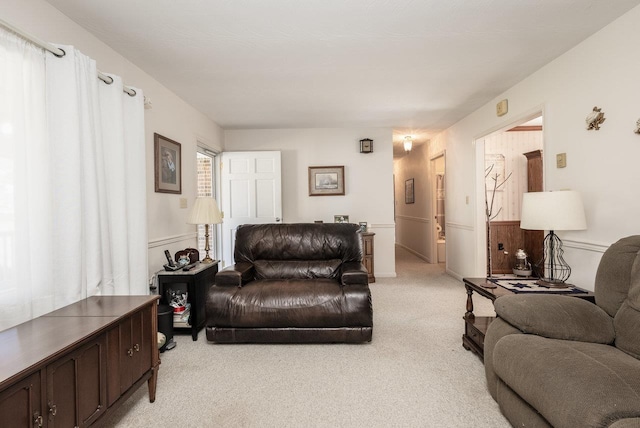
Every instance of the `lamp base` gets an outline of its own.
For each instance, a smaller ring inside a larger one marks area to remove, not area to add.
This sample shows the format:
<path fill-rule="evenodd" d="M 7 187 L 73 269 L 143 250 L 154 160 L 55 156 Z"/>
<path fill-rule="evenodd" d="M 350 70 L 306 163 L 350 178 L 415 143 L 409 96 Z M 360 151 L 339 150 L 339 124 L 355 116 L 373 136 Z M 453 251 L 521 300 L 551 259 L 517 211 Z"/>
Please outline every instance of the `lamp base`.
<path fill-rule="evenodd" d="M 214 263 L 213 262 L 214 260 L 210 258 L 208 254 L 207 254 L 203 260 L 201 260 L 201 263 L 206 264 Z"/>
<path fill-rule="evenodd" d="M 535 284 L 543 287 L 554 288 L 568 288 L 573 286 L 562 281 L 550 280 L 541 279 L 537 281 L 536 280 Z"/>

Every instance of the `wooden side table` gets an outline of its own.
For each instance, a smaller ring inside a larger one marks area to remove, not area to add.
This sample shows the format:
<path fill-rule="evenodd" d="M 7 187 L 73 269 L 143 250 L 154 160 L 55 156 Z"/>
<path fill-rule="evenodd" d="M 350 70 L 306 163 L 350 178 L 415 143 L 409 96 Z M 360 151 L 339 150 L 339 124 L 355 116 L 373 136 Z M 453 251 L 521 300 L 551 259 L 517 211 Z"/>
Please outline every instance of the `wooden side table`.
<path fill-rule="evenodd" d="M 375 233 L 369 232 L 362 232 L 361 234 L 363 253 L 363 263 L 368 271 L 368 283 L 375 283 L 374 262 L 374 239 Z"/>
<path fill-rule="evenodd" d="M 461 340 L 464 348 L 473 352 L 483 358 L 484 354 L 484 339 L 488 328 L 490 324 L 495 318 L 486 316 L 476 317 L 473 312 L 474 309 L 472 296 L 474 291 L 481 296 L 494 301 L 500 296 L 514 294 L 513 292 L 508 290 L 489 281 L 485 278 L 463 278 L 463 282 L 466 289 L 467 298 L 466 303 L 466 312 L 463 318 L 465 323 L 465 330 Z M 589 301 L 595 304 L 595 293 L 586 290 L 580 289 L 586 292 L 578 294 L 566 294 L 566 296 L 581 298 Z"/>
<path fill-rule="evenodd" d="M 198 332 L 204 327 L 205 321 L 205 308 L 207 292 L 214 283 L 219 261 L 216 260 L 212 263 L 206 264 L 199 262 L 192 270 L 186 271 L 181 270 L 173 271 L 164 271 L 158 273 L 158 290 L 160 297 L 160 302 L 164 304 L 168 304 L 167 292 L 169 289 L 176 291 L 187 292 L 187 301 L 190 305 L 190 313 L 188 325 L 174 325 L 174 331 L 190 331 L 192 336 L 192 340 L 196 341 L 198 337 Z"/>

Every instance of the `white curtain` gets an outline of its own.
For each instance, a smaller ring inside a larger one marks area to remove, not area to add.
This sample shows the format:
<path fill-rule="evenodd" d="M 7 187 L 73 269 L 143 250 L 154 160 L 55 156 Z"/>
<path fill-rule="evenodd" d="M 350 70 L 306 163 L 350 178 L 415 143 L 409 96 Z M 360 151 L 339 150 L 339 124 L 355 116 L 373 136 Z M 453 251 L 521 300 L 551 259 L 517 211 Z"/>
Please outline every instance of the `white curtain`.
<path fill-rule="evenodd" d="M 0 65 L 2 72 L 15 69 L 9 81 L 0 75 L 2 88 L 13 88 L 11 102 L 2 94 L 2 123 L 5 107 L 12 114 L 7 123 L 18 129 L 2 140 L 3 152 L 12 153 L 12 171 L 7 174 L 13 188 L 9 204 L 14 215 L 7 221 L 1 218 L 0 241 L 7 235 L 14 258 L 5 268 L 0 260 L 0 304 L 4 292 L 16 297 L 9 305 L 9 311 L 0 311 L 0 330 L 89 296 L 99 294 L 148 294 L 147 269 L 146 201 L 143 94 L 139 89 L 134 97 L 124 93 L 121 78 L 112 75 L 113 83 L 108 85 L 98 79 L 95 61 L 70 46 L 59 46 L 67 53 L 62 59 L 33 47 L 10 34 L 3 32 L 2 52 L 12 51 L 11 66 Z M 0 211 L 5 205 L 5 196 L 0 189 Z M 4 163 L 0 186 L 6 184 Z M 26 105 L 22 112 L 12 107 L 21 104 Z M 28 76 L 24 70 L 34 69 Z M 5 226 L 11 233 L 4 233 Z"/>

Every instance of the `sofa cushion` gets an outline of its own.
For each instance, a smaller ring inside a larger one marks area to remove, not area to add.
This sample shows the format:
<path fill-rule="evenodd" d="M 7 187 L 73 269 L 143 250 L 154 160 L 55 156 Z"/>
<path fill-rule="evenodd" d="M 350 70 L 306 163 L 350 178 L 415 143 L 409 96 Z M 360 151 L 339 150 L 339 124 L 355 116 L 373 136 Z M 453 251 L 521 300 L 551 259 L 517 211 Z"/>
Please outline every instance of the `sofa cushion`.
<path fill-rule="evenodd" d="M 256 279 L 304 279 L 325 278 L 338 279 L 340 271 L 341 260 L 337 259 L 331 259 L 327 260 L 256 260 L 254 263 Z"/>
<path fill-rule="evenodd" d="M 246 328 L 291 327 L 363 327 L 372 326 L 371 296 L 367 285 L 357 285 L 342 287 L 337 281 L 329 279 L 314 279 L 302 280 L 294 279 L 276 280 L 267 279 L 252 281 L 241 288 L 212 286 L 207 303 L 207 326 Z"/>
<path fill-rule="evenodd" d="M 247 224 L 239 226 L 236 231 L 236 236 L 234 254 L 235 263 L 244 262 L 254 262 L 258 260 L 318 260 L 339 259 L 344 262 L 362 260 L 362 247 L 359 226 L 354 224 L 324 223 L 322 224 Z"/>
<path fill-rule="evenodd" d="M 613 319 L 616 332 L 616 346 L 632 355 L 636 358 L 640 358 L 640 337 L 638 333 L 640 332 L 640 257 L 636 256 L 630 270 L 629 289 L 627 297 Z M 631 247 L 636 249 L 637 253 L 637 247 Z"/>
<path fill-rule="evenodd" d="M 612 346 L 608 345 L 551 339 L 533 335 L 508 335 L 498 341 L 493 351 L 493 368 L 502 381 L 534 408 L 555 427 L 604 427 L 619 419 L 640 417 L 640 361 Z"/>
<path fill-rule="evenodd" d="M 610 316 L 614 317 L 620 307 L 630 291 L 630 285 L 633 277 L 638 278 L 637 273 L 638 253 L 640 250 L 640 235 L 636 235 L 623 238 L 611 245 L 603 255 L 599 264 L 595 280 L 595 290 L 596 304 L 605 310 Z"/>
<path fill-rule="evenodd" d="M 523 332 L 556 339 L 573 340 L 606 344 L 613 344 L 615 337 L 613 319 L 599 307 L 583 299 L 568 296 L 556 295 L 542 295 L 538 294 L 528 295 L 527 293 L 501 296 L 494 303 L 496 312 L 498 316 Z"/>

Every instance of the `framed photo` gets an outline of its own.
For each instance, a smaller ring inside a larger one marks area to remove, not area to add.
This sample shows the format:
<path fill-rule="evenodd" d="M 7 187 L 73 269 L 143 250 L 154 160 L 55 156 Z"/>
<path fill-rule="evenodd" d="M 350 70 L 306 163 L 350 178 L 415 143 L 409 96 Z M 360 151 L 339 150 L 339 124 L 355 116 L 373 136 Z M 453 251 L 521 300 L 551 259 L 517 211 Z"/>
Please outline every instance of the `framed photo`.
<path fill-rule="evenodd" d="M 345 195 L 344 172 L 344 166 L 316 166 L 308 168 L 309 192 L 309 196 L 320 196 L 341 195 Z"/>
<path fill-rule="evenodd" d="M 415 202 L 414 187 L 414 180 L 413 178 L 405 181 L 405 204 L 412 204 Z"/>
<path fill-rule="evenodd" d="M 347 215 L 334 215 L 334 222 L 337 223 L 349 223 L 349 216 Z"/>
<path fill-rule="evenodd" d="M 360 230 L 362 232 L 367 232 L 367 222 L 359 222 Z"/>
<path fill-rule="evenodd" d="M 155 181 L 155 192 L 181 194 L 181 144 L 158 134 L 154 132 L 154 159 Z"/>

